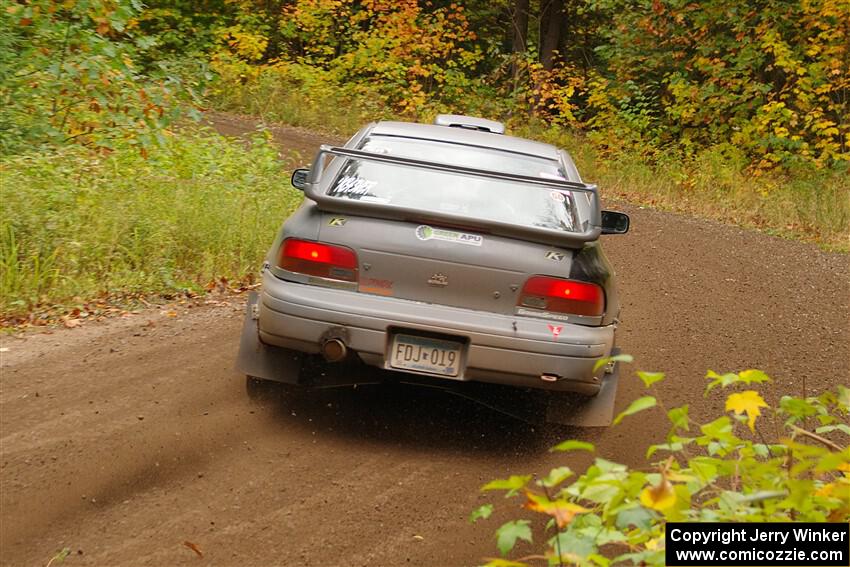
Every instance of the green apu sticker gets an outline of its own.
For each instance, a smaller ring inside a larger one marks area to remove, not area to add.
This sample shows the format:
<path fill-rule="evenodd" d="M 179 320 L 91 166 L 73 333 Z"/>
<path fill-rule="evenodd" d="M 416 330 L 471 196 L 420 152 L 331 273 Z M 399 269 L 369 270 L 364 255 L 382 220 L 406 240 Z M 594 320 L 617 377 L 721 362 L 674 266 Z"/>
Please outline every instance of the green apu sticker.
<path fill-rule="evenodd" d="M 476 246 L 481 246 L 484 238 L 480 235 L 450 230 L 435 228 L 425 225 L 420 225 L 415 232 L 417 238 L 424 241 L 433 239 L 459 243 Z"/>

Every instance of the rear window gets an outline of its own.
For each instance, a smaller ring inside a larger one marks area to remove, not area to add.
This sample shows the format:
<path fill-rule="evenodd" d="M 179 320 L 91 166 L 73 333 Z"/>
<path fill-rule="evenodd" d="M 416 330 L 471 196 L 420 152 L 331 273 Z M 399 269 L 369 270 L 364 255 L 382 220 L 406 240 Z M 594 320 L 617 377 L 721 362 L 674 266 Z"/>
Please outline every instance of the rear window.
<path fill-rule="evenodd" d="M 427 213 L 447 213 L 513 224 L 574 232 L 577 226 L 572 192 L 520 183 L 446 172 L 441 172 L 363 160 L 351 159 L 344 167 L 328 191 L 329 196 L 415 209 Z M 360 149 L 377 153 L 555 180 L 565 180 L 566 176 L 557 161 L 503 151 L 430 141 L 381 136 L 367 139 Z"/>

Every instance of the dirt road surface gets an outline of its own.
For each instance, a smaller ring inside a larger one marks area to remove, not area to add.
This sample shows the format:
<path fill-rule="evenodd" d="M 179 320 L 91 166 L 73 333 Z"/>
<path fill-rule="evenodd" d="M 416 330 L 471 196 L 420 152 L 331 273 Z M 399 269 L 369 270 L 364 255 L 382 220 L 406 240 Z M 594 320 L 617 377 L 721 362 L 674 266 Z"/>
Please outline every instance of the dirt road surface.
<path fill-rule="evenodd" d="M 514 473 L 543 473 L 558 463 L 582 469 L 589 457 L 551 454 L 546 449 L 563 437 L 574 436 L 597 443 L 603 455 L 634 466 L 645 463 L 641 447 L 667 430 L 660 413 L 645 413 L 616 428 L 597 430 L 535 428 L 447 394 L 402 387 L 318 392 L 253 404 L 244 394 L 244 379 L 233 368 L 242 316 L 242 297 L 210 303 L 175 305 L 176 317 L 161 309 L 47 334 L 3 338 L 0 365 L 0 565 L 43 566 L 63 547 L 72 552 L 62 565 L 288 565 L 311 566 L 348 565 L 475 565 L 495 553 L 493 530 L 518 509 L 517 501 L 497 499 L 497 514 L 472 526 L 466 521 L 471 510 L 489 500 L 477 492 L 484 481 Z M 785 393 L 814 393 L 839 383 L 850 384 L 850 263 L 847 256 L 826 253 L 807 245 L 690 218 L 623 205 L 633 222 L 629 235 L 607 237 L 606 248 L 620 276 L 624 318 L 620 342 L 641 368 L 669 373 L 660 390 L 668 405 L 689 403 L 697 419 L 722 410 L 722 399 L 701 397 L 705 370 L 765 369 L 776 381 L 764 390 L 772 400 Z M 298 130 L 276 127 L 273 132 L 283 148 L 309 156 L 324 138 Z M 636 377 L 624 373 L 617 405 L 623 407 L 641 391 Z M 213 119 L 220 130 L 235 135 L 249 128 L 243 120 L 220 116 Z M 183 542 L 191 542 L 204 554 L 201 558 Z"/>

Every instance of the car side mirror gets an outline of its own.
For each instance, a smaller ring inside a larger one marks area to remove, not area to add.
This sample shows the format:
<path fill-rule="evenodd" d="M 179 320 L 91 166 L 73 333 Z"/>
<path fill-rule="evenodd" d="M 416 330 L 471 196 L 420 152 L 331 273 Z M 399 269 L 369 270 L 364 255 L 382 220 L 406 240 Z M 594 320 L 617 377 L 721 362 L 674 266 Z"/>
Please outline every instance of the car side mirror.
<path fill-rule="evenodd" d="M 612 211 L 603 210 L 601 214 L 602 234 L 624 234 L 628 232 L 630 224 L 630 220 L 628 215 L 624 213 Z"/>
<path fill-rule="evenodd" d="M 305 168 L 300 168 L 293 171 L 291 181 L 292 186 L 300 190 L 304 190 L 307 186 L 310 173 L 310 170 Z"/>

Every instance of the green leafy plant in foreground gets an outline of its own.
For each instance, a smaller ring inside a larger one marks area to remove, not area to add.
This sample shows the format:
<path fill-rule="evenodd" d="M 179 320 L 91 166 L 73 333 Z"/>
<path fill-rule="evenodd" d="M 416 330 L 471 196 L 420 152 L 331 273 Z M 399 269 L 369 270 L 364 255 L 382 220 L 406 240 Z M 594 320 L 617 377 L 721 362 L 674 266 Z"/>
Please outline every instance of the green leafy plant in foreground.
<path fill-rule="evenodd" d="M 664 443 L 648 446 L 646 458 L 661 458 L 648 470 L 639 470 L 599 457 L 577 478 L 567 466 L 556 467 L 543 479 L 521 474 L 484 484 L 482 491 L 503 491 L 508 498 L 523 498 L 523 508 L 547 517 L 545 551 L 511 560 L 506 558 L 521 539 L 532 544 L 532 521 L 514 518 L 496 530 L 497 547 L 502 557 L 488 561 L 490 567 L 514 567 L 537 563 L 553 565 L 608 565 L 613 564 L 664 565 L 664 533 L 666 521 L 718 522 L 723 521 L 775 522 L 780 521 L 850 521 L 850 450 L 847 446 L 850 390 L 844 386 L 814 397 L 783 396 L 776 407 L 769 406 L 753 385 L 769 382 L 770 378 L 758 369 L 739 372 L 722 374 L 708 371 L 705 396 L 726 392 L 725 415 L 701 425 L 690 418 L 688 405 L 667 409 L 655 395 L 641 396 L 616 417 L 615 423 L 656 406 L 665 412 L 671 427 Z M 553 451 L 595 451 L 593 444 L 570 439 L 554 447 Z M 637 375 L 651 393 L 665 375 L 661 373 L 638 371 Z M 489 503 L 473 512 L 470 521 L 489 518 L 495 508 Z M 631 361 L 631 357 L 620 355 L 620 361 Z"/>

